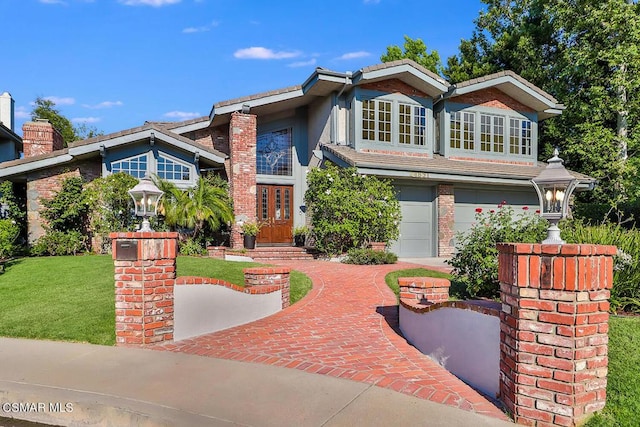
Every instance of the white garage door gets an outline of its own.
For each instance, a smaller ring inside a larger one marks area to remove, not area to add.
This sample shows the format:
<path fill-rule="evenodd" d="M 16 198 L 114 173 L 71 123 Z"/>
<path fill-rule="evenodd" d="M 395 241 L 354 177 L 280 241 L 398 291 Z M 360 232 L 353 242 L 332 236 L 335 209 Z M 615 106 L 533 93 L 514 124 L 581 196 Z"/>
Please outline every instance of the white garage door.
<path fill-rule="evenodd" d="M 432 187 L 424 187 L 404 185 L 396 185 L 402 216 L 402 220 L 400 226 L 400 235 L 398 240 L 391 245 L 390 250 L 400 257 L 408 258 L 413 257 L 434 257 L 433 203 L 434 191 Z"/>

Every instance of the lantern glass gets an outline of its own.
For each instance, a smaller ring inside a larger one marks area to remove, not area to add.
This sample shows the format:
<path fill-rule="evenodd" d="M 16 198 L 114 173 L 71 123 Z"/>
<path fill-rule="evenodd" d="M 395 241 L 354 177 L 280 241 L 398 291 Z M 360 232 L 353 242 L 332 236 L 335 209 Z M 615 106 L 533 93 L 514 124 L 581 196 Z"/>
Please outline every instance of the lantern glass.
<path fill-rule="evenodd" d="M 143 217 L 143 222 L 139 231 L 152 231 L 149 224 L 148 217 L 156 215 L 159 201 L 164 193 L 156 187 L 148 177 L 146 177 L 141 179 L 139 183 L 133 188 L 128 191 L 134 202 L 136 216 L 140 216 Z"/>

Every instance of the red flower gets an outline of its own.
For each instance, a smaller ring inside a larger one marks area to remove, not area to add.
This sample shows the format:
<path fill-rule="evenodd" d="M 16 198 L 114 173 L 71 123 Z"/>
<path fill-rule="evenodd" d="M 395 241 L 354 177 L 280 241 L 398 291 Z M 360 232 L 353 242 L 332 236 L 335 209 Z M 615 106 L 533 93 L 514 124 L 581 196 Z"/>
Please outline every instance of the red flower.
<path fill-rule="evenodd" d="M 507 203 L 504 199 L 501 203 L 502 205 L 506 205 Z"/>
<path fill-rule="evenodd" d="M 495 210 L 490 210 L 490 213 L 495 213 Z"/>
<path fill-rule="evenodd" d="M 526 211 L 527 210 L 529 210 L 529 207 L 528 206 L 525 206 L 521 208 Z"/>
<path fill-rule="evenodd" d="M 482 208 L 476 208 L 475 211 L 476 213 L 480 213 L 482 212 Z"/>
<path fill-rule="evenodd" d="M 540 210 L 539 209 L 535 211 L 536 214 L 540 214 Z"/>

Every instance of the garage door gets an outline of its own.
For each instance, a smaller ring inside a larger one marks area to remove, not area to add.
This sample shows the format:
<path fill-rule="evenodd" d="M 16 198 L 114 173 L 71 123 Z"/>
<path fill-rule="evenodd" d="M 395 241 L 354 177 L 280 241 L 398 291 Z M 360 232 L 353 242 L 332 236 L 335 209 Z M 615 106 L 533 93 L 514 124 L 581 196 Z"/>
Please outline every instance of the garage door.
<path fill-rule="evenodd" d="M 455 187 L 455 230 L 462 232 L 467 231 L 475 221 L 476 208 L 480 208 L 484 211 L 495 209 L 504 201 L 513 207 L 515 213 L 519 213 L 524 206 L 529 207 L 530 212 L 534 212 L 538 207 L 538 198 L 533 186 L 529 189 L 514 190 L 513 188 L 496 188 L 489 190 L 486 189 L 462 188 Z"/>
<path fill-rule="evenodd" d="M 404 258 L 415 257 L 430 257 L 434 256 L 434 247 L 433 242 L 434 238 L 433 219 L 433 198 L 434 192 L 432 187 L 423 187 L 402 185 L 396 187 L 402 215 L 402 220 L 400 226 L 400 235 L 398 240 L 391 245 L 390 250 L 399 256 Z"/>

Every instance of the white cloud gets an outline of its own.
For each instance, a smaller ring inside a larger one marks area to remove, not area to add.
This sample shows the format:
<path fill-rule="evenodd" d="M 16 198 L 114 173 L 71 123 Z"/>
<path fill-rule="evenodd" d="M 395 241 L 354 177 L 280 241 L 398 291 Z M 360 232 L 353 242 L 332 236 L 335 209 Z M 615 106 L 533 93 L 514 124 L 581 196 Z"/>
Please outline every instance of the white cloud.
<path fill-rule="evenodd" d="M 234 57 L 241 59 L 283 59 L 292 58 L 300 56 L 300 52 L 294 51 L 274 51 L 270 49 L 262 47 L 248 47 L 250 48 L 240 49 L 234 53 Z"/>
<path fill-rule="evenodd" d="M 59 0 L 39 0 L 40 3 L 45 4 L 55 4 L 64 5 L 64 6 L 68 5 L 65 1 Z"/>
<path fill-rule="evenodd" d="M 183 33 L 193 33 L 206 32 L 219 25 L 219 21 L 213 21 L 208 25 L 196 27 L 187 27 L 182 30 Z"/>
<path fill-rule="evenodd" d="M 287 65 L 289 67 L 295 68 L 300 67 L 311 66 L 316 64 L 316 60 L 317 59 L 313 58 L 307 61 L 301 61 L 292 63 Z"/>
<path fill-rule="evenodd" d="M 101 118 L 97 117 L 80 117 L 76 118 L 72 118 L 71 121 L 74 123 L 85 123 L 89 124 L 94 123 L 101 121 Z"/>
<path fill-rule="evenodd" d="M 182 0 L 117 0 L 122 4 L 129 6 L 145 6 L 160 7 L 168 5 L 180 3 Z"/>
<path fill-rule="evenodd" d="M 31 115 L 29 111 L 27 111 L 27 108 L 23 106 L 20 106 L 15 109 L 14 113 L 14 117 L 18 119 L 30 119 Z"/>
<path fill-rule="evenodd" d="M 115 107 L 124 105 L 123 102 L 119 101 L 106 101 L 93 105 L 85 104 L 81 105 L 86 108 L 93 109 L 99 109 Z"/>
<path fill-rule="evenodd" d="M 349 60 L 359 58 L 367 57 L 371 55 L 371 53 L 364 51 L 358 51 L 354 52 L 349 52 L 344 54 L 337 58 L 335 59 L 342 60 Z"/>
<path fill-rule="evenodd" d="M 169 118 L 177 119 L 182 120 L 189 120 L 195 118 L 201 117 L 201 114 L 198 112 L 190 112 L 176 111 L 172 111 L 164 114 L 163 116 Z"/>
<path fill-rule="evenodd" d="M 54 103 L 56 106 L 71 105 L 75 104 L 75 99 L 71 97 L 62 97 L 52 96 L 48 96 L 43 98 L 43 99 L 48 100 Z"/>

